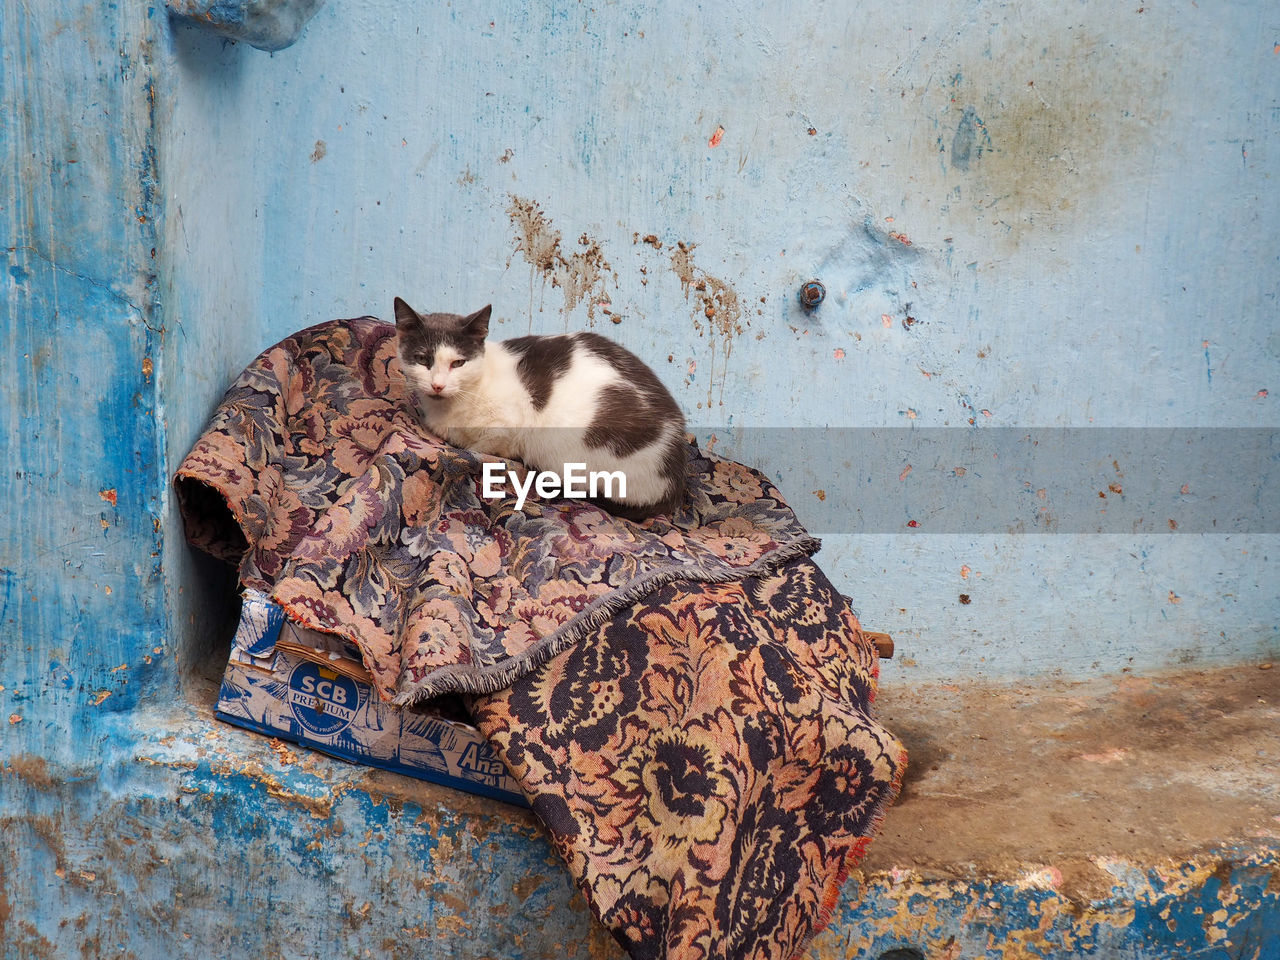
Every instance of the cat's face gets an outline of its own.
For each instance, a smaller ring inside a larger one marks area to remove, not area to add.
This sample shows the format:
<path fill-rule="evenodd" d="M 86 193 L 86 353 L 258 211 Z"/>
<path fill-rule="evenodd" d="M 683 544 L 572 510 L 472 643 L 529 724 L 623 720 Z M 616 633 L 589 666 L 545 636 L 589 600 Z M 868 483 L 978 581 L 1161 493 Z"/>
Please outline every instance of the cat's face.
<path fill-rule="evenodd" d="M 397 296 L 394 305 L 401 367 L 406 379 L 419 395 L 429 400 L 445 400 L 467 393 L 482 372 L 482 359 L 492 307 L 487 306 L 468 316 L 449 314 L 419 314 Z"/>

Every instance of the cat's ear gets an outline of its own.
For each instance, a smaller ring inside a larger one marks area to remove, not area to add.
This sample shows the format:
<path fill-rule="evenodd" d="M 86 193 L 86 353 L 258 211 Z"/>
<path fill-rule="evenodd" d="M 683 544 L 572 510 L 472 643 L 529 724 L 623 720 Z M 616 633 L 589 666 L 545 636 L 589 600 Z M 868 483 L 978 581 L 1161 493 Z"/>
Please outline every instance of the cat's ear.
<path fill-rule="evenodd" d="M 397 296 L 394 300 L 394 312 L 397 329 L 402 330 L 417 324 L 419 320 L 418 314 L 403 300 Z"/>
<path fill-rule="evenodd" d="M 491 311 L 491 305 L 487 305 L 463 320 L 462 328 L 464 333 L 477 339 L 484 339 L 488 334 Z"/>

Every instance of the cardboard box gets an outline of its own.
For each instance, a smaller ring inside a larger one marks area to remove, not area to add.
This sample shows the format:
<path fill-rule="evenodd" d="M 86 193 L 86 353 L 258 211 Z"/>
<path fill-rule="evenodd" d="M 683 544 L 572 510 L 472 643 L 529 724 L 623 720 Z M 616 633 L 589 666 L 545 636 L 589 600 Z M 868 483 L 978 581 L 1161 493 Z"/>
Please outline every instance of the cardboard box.
<path fill-rule="evenodd" d="M 344 760 L 374 766 L 526 807 L 528 803 L 484 737 L 473 727 L 420 708 L 399 709 L 378 699 L 357 650 L 339 637 L 302 628 L 287 619 L 282 608 L 257 591 L 246 591 L 238 628 L 220 690 L 216 714 L 222 720 L 263 734 L 304 745 Z"/>

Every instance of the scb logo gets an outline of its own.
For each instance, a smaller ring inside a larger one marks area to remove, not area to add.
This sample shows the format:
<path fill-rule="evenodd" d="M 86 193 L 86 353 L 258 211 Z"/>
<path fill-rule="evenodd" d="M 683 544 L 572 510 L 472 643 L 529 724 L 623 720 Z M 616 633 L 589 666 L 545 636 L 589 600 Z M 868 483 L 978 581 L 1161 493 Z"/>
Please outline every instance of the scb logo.
<path fill-rule="evenodd" d="M 302 727 L 316 736 L 331 737 L 347 727 L 353 720 L 360 702 L 360 690 L 354 681 L 319 665 L 304 661 L 295 667 L 289 677 L 289 702 L 292 713 Z"/>

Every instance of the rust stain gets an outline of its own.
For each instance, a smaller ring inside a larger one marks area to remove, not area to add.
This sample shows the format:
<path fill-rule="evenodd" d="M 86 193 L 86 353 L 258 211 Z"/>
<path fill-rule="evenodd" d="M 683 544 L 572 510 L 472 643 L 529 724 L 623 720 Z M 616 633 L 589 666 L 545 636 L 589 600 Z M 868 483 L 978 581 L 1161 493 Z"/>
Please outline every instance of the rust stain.
<path fill-rule="evenodd" d="M 24 781 L 34 788 L 41 791 L 47 791 L 54 787 L 55 779 L 50 773 L 45 758 L 36 754 L 24 753 L 13 757 L 6 762 L 2 768 L 4 774 L 15 776 Z"/>
<path fill-rule="evenodd" d="M 719 377 L 720 397 L 719 404 L 723 405 L 724 380 L 735 337 L 742 334 L 745 321 L 737 292 L 724 281 L 709 274 L 694 263 L 692 255 L 697 244 L 679 242 L 671 254 L 671 268 L 680 281 L 686 300 L 692 300 L 695 308 L 692 316 L 695 328 L 699 335 L 709 334 L 711 351 L 706 404 L 709 410 L 713 404 L 713 389 L 716 383 L 717 347 L 721 355 Z"/>
<path fill-rule="evenodd" d="M 117 507 L 117 492 L 115 488 L 101 490 L 99 495 L 101 499 L 109 504 L 113 507 Z"/>
<path fill-rule="evenodd" d="M 521 902 L 526 901 L 535 892 L 547 882 L 548 878 L 542 874 L 526 873 L 520 880 L 516 881 L 512 888 L 514 893 Z"/>
<path fill-rule="evenodd" d="M 459 914 L 467 914 L 470 910 L 471 903 L 461 895 L 444 890 L 438 890 L 433 893 L 433 898 L 439 905 Z"/>
<path fill-rule="evenodd" d="M 38 928 L 28 920 L 22 920 L 19 924 L 19 929 L 23 932 L 25 939 L 22 945 L 24 950 L 31 951 L 28 955 L 43 960 L 52 960 L 57 957 L 56 949 L 53 943 L 41 934 Z"/>
<path fill-rule="evenodd" d="M 353 930 L 357 930 L 369 922 L 373 904 L 369 901 L 365 901 L 360 908 L 356 908 L 353 902 L 346 905 L 347 923 L 348 927 Z"/>
<path fill-rule="evenodd" d="M 311 163 L 315 163 L 324 158 L 327 153 L 327 144 L 322 140 L 317 140 L 310 156 Z"/>
<path fill-rule="evenodd" d="M 722 125 L 718 125 L 707 143 L 710 148 L 715 148 L 719 146 L 723 138 L 725 131 L 724 127 Z"/>
<path fill-rule="evenodd" d="M 154 369 L 154 365 L 152 360 L 149 356 L 145 356 L 142 361 L 141 368 L 145 379 L 149 381 L 153 375 Z"/>
<path fill-rule="evenodd" d="M 93 697 L 90 700 L 90 704 L 95 707 L 100 705 L 113 694 L 110 690 L 102 689 L 95 693 Z"/>
<path fill-rule="evenodd" d="M 65 873 L 67 862 L 66 836 L 61 821 L 45 815 L 35 815 L 26 818 L 26 822 L 30 829 L 45 845 L 54 856 L 56 866 L 55 875 L 62 876 L 58 871 Z"/>
<path fill-rule="evenodd" d="M 515 248 L 531 266 L 530 289 L 530 324 L 533 311 L 533 279 L 540 275 L 544 288 L 547 283 L 563 292 L 564 299 L 563 312 L 566 331 L 570 313 L 585 300 L 589 322 L 594 322 L 597 303 L 611 303 L 606 290 L 607 279 L 612 276 L 616 289 L 617 277 L 597 242 L 584 233 L 579 236 L 576 250 L 566 253 L 561 233 L 545 215 L 540 205 L 535 201 L 511 195 L 507 213 L 516 232 Z"/>

